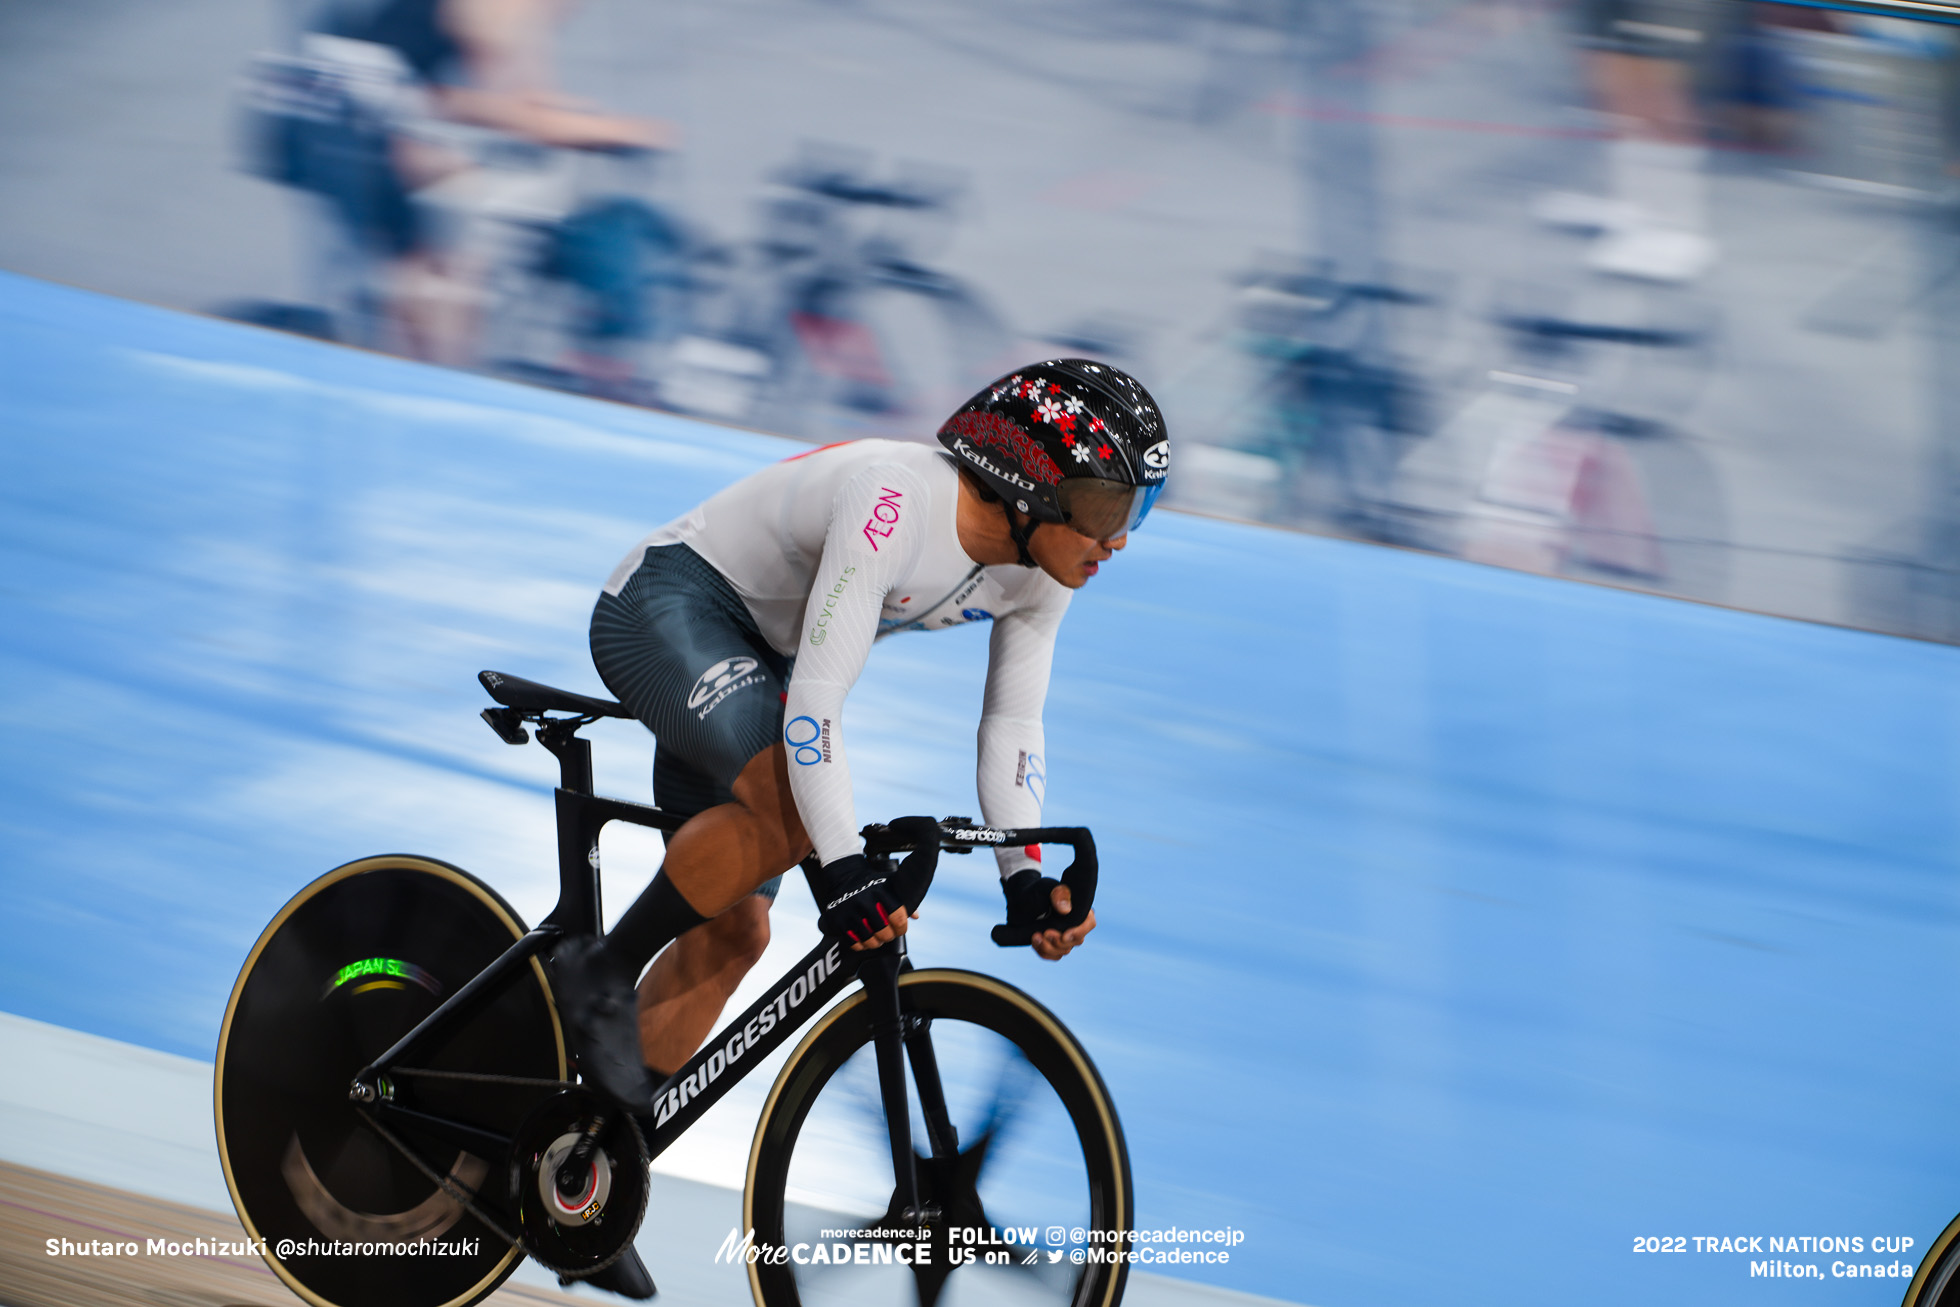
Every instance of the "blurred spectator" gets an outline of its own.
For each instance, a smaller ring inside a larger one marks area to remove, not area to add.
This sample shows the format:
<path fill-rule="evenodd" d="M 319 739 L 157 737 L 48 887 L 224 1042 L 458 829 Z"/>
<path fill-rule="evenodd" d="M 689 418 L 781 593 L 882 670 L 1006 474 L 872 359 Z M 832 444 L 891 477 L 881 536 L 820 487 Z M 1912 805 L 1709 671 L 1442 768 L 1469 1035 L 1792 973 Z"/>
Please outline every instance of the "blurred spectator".
<path fill-rule="evenodd" d="M 1598 271 L 1676 284 L 1697 279 L 1716 260 L 1716 245 L 1707 233 L 1703 171 L 1706 152 L 1692 94 L 1695 63 L 1708 53 L 1714 17 L 1713 0 L 1577 0 L 1577 38 L 1594 101 L 1606 117 L 1610 139 L 1607 149 L 1608 196 L 1556 193 L 1540 198 L 1539 215 L 1548 222 L 1598 231 L 1600 239 L 1588 255 L 1588 265 Z"/>
<path fill-rule="evenodd" d="M 379 280 L 386 320 L 405 353 L 451 365 L 473 363 L 481 305 L 481 261 L 453 228 L 435 219 L 436 187 L 457 190 L 474 166 L 470 155 L 426 129 L 435 121 L 468 124 L 545 146 L 581 148 L 663 148 L 671 144 L 672 130 L 663 124 L 610 114 L 560 95 L 554 87 L 553 29 L 569 14 L 570 0 L 331 0 L 313 21 L 307 52 L 372 82 L 375 68 L 392 68 L 401 83 L 389 99 L 380 148 L 342 150 L 341 174 L 328 194 L 329 204 L 358 249 L 386 264 Z"/>
<path fill-rule="evenodd" d="M 1800 99 L 1799 69 L 1778 32 L 1792 30 L 1835 31 L 1829 10 L 1781 4 L 1758 3 L 1748 6 L 1743 24 L 1723 42 L 1719 113 L 1722 131 L 1730 140 L 1745 148 L 1780 153 L 1790 150 L 1794 142 Z"/>

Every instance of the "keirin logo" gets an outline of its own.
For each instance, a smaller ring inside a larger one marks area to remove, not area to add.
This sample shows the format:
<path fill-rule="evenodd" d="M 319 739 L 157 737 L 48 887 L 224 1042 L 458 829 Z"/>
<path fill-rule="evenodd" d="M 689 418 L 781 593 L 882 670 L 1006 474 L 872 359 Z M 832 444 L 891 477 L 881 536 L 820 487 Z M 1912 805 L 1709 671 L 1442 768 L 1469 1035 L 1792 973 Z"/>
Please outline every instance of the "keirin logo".
<path fill-rule="evenodd" d="M 1039 804 L 1045 802 L 1045 765 L 1040 755 L 1021 751 L 1016 774 L 1015 785 L 1027 789 Z"/>
<path fill-rule="evenodd" d="M 831 730 L 830 719 L 826 718 L 820 723 L 810 716 L 799 716 L 786 723 L 784 738 L 791 750 L 794 761 L 801 765 L 808 766 L 831 761 Z"/>
<path fill-rule="evenodd" d="M 699 716 L 703 718 L 724 698 L 747 685 L 758 683 L 761 678 L 755 674 L 759 662 L 753 657 L 737 656 L 716 663 L 701 674 L 690 693 L 687 703 L 689 710 L 699 710 Z"/>

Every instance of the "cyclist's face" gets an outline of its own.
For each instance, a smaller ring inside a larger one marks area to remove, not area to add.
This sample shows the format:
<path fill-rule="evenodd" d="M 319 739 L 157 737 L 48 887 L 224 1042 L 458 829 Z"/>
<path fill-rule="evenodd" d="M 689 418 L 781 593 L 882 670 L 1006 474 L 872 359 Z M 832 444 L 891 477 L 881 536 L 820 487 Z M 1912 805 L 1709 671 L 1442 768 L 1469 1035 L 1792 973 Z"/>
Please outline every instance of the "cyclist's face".
<path fill-rule="evenodd" d="M 1069 589 L 1081 588 L 1098 571 L 1099 565 L 1127 544 L 1127 533 L 1101 540 L 1093 539 L 1063 525 L 1046 523 L 1033 532 L 1028 545 L 1029 552 L 1043 571 Z"/>

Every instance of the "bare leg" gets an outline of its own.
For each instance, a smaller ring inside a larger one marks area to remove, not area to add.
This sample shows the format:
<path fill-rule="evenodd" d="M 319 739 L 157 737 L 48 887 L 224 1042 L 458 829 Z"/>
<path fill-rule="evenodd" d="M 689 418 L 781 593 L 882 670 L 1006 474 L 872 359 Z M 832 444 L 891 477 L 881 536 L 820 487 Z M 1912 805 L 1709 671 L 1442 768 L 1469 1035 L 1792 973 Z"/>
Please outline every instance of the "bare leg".
<path fill-rule="evenodd" d="M 662 869 L 695 912 L 712 919 L 738 903 L 768 879 L 796 865 L 811 849 L 789 787 L 786 751 L 779 742 L 752 758 L 732 785 L 735 802 L 707 809 L 689 820 L 669 839 Z"/>
<path fill-rule="evenodd" d="M 648 1065 L 670 1072 L 691 1055 L 710 1031 L 730 995 L 765 950 L 769 937 L 768 903 L 752 894 L 764 881 L 795 866 L 811 848 L 788 787 L 786 753 L 779 743 L 753 757 L 731 787 L 736 801 L 698 813 L 670 838 L 662 870 L 694 911 L 712 919 L 679 937 L 656 958 L 639 987 L 639 1024 L 642 1054 Z"/>
<path fill-rule="evenodd" d="M 456 262 L 429 252 L 408 253 L 389 266 L 389 313 L 410 354 L 417 359 L 453 366 L 468 366 L 473 360 L 481 293 L 473 277 L 459 268 Z"/>
<path fill-rule="evenodd" d="M 666 1075 L 678 1067 L 699 1048 L 744 976 L 762 956 L 770 937 L 768 900 L 752 894 L 716 918 L 682 935 L 656 958 L 639 985 L 639 1021 L 643 1057 L 647 1065 Z"/>

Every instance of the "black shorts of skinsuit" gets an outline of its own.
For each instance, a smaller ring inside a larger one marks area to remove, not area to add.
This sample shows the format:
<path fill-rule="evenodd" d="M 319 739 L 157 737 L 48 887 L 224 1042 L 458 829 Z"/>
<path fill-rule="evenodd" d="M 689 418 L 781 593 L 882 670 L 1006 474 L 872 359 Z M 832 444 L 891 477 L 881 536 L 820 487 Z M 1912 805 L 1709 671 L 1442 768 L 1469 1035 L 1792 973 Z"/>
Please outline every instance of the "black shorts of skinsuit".
<path fill-rule="evenodd" d="M 733 800 L 732 784 L 748 761 L 781 738 L 785 692 L 793 662 L 768 646 L 739 595 L 722 575 L 685 544 L 650 547 L 618 596 L 602 593 L 591 616 L 590 641 L 595 665 L 607 689 L 651 730 L 657 739 L 652 788 L 657 806 L 687 816 Z M 757 891 L 773 899 L 781 880 L 777 876 Z"/>

